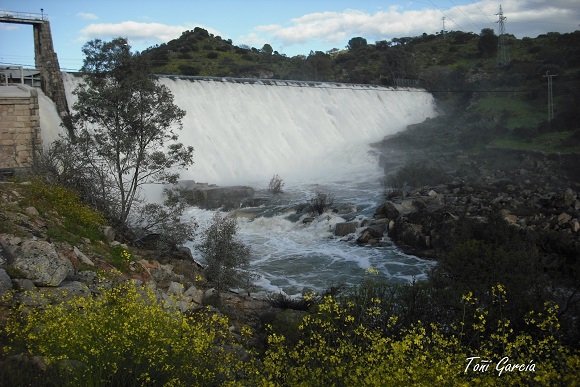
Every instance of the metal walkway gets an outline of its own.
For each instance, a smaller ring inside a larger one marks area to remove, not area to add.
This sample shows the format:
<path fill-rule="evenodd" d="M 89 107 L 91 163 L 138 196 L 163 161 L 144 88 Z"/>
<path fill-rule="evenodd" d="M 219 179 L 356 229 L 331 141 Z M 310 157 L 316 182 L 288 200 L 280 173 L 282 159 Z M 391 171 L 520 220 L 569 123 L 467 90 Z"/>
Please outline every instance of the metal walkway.
<path fill-rule="evenodd" d="M 40 14 L 36 13 L 15 12 L 11 11 L 0 11 L 0 22 L 12 23 L 21 24 L 39 24 L 44 22 L 48 20 L 48 15 L 41 13 Z"/>

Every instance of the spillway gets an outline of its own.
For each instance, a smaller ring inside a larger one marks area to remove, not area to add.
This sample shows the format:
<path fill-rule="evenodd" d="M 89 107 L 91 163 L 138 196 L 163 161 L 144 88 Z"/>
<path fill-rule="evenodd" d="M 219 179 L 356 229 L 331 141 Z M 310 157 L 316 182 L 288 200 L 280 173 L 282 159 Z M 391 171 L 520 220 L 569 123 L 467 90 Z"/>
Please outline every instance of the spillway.
<path fill-rule="evenodd" d="M 266 184 L 274 174 L 278 174 L 288 183 L 297 183 L 365 178 L 366 173 L 378 171 L 377 158 L 369 153 L 369 144 L 402 130 L 408 125 L 419 122 L 435 115 L 433 98 L 429 93 L 418 89 L 394 89 L 380 86 L 263 80 L 189 79 L 162 77 L 158 81 L 172 91 L 175 104 L 187 112 L 183 122 L 183 129 L 179 134 L 181 143 L 194 146 L 194 165 L 181 174 L 184 179 L 217 184 Z M 71 92 L 78 83 L 78 78 L 65 73 L 65 86 L 70 102 L 75 102 Z"/>
<path fill-rule="evenodd" d="M 285 193 L 269 204 L 273 210 L 252 220 L 239 219 L 240 238 L 252 248 L 251 268 L 259 274 L 257 285 L 262 289 L 296 295 L 307 289 L 318 291 L 337 284 L 356 284 L 364 275 L 364 270 L 372 266 L 385 277 L 395 281 L 406 281 L 424 276 L 433 263 L 400 252 L 396 247 L 366 248 L 334 237 L 332 231 L 335 224 L 347 220 L 368 217 L 381 200 L 381 170 L 378 165 L 378 155 L 372 153 L 370 144 L 436 114 L 433 98 L 429 93 L 418 89 L 395 89 L 377 86 L 265 80 L 160 77 L 159 82 L 169 88 L 174 96 L 174 103 L 186 111 L 178 141 L 195 148 L 193 166 L 182 172 L 180 178 L 221 185 L 247 184 L 257 189 L 266 188 L 272 176 L 277 173 L 285 182 Z M 319 190 L 334 194 L 339 204 L 353 207 L 351 213 L 325 214 L 311 222 L 291 221 L 288 212 L 294 204 L 304 203 Z M 213 213 L 193 208 L 186 214 L 204 227 L 210 220 Z M 74 103 L 73 90 L 80 80 L 69 74 L 64 74 L 65 86 L 70 105 Z M 197 260 L 204 261 L 195 248 L 196 240 L 188 244 Z"/>

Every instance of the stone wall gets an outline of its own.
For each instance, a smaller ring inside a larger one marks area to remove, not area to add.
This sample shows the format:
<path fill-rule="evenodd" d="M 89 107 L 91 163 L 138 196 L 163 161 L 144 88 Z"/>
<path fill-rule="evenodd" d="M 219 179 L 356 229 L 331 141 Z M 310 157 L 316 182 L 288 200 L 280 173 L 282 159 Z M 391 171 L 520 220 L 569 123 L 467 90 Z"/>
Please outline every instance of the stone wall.
<path fill-rule="evenodd" d="M 33 24 L 34 32 L 35 63 L 36 68 L 40 69 L 43 92 L 55 103 L 59 115 L 71 135 L 72 133 L 72 128 L 69 117 L 70 114 L 66 97 L 64 84 L 57 55 L 54 50 L 51 32 L 50 24 L 46 19 L 41 23 Z"/>
<path fill-rule="evenodd" d="M 40 128 L 39 106 L 38 99 L 38 92 L 31 88 L 24 86 L 17 86 L 8 87 L 4 86 L 0 97 L 0 170 L 16 170 L 31 167 L 37 150 L 41 149 L 42 143 Z"/>

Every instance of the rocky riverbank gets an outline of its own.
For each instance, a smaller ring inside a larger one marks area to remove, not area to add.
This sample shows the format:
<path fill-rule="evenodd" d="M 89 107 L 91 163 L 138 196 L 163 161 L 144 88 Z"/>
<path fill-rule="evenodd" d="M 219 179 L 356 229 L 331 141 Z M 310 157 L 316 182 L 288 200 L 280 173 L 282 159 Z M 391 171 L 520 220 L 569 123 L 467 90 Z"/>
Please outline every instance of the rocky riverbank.
<path fill-rule="evenodd" d="M 417 149 L 401 147 L 401 138 L 397 137 L 379 144 L 384 156 L 383 163 L 387 176 L 400 167 L 402 162 L 389 159 L 389 155 L 399 155 L 403 161 L 415 160 L 426 166 L 438 165 L 446 174 L 442 182 L 421 187 L 387 191 L 385 195 L 387 200 L 376 209 L 373 219 L 359 236 L 357 243 L 364 245 L 377 245 L 385 235 L 406 253 L 435 259 L 447 251 L 466 220 L 487 224 L 492 219 L 500 218 L 525 233 L 536 242 L 545 270 L 569 271 L 580 259 L 580 185 L 578 177 L 580 158 L 578 154 L 554 154 L 496 149 L 488 149 L 476 155 L 457 151 L 441 152 L 440 148 L 425 147 Z"/>
<path fill-rule="evenodd" d="M 95 295 L 118 284 L 131 280 L 138 286 L 145 285 L 154 290 L 159 299 L 179 308 L 185 314 L 207 307 L 213 308 L 214 312 L 226 314 L 231 318 L 233 332 L 243 324 L 255 325 L 261 313 L 268 313 L 272 308 L 268 301 L 255 299 L 246 295 L 224 292 L 219 297 L 215 290 L 206 286 L 203 268 L 181 249 L 161 256 L 145 249 L 126 245 L 116 240 L 114 231 L 109 227 L 105 227 L 102 238 L 91 239 L 68 233 L 63 225 L 66 220 L 55 211 L 40 211 L 33 206 L 26 205 L 25 183 L 0 182 L 0 317 L 16 302 L 31 307 L 39 307 L 50 304 L 56 304 L 74 297 Z M 12 294 L 10 303 L 2 298 Z"/>

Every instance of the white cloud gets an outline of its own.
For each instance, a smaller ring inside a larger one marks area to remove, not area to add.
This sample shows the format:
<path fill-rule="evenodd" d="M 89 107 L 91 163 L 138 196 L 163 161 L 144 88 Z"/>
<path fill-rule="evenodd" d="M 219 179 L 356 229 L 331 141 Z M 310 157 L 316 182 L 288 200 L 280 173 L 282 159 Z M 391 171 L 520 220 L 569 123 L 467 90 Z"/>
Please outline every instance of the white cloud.
<path fill-rule="evenodd" d="M 497 25 L 499 6 L 496 0 L 482 0 L 470 4 L 445 8 L 433 8 L 426 3 L 423 9 L 406 9 L 400 6 L 369 13 L 350 8 L 340 12 L 323 12 L 307 14 L 290 20 L 287 25 L 264 25 L 255 27 L 251 36 L 254 41 L 277 43 L 284 46 L 311 44 L 322 42 L 334 44 L 344 42 L 353 37 L 362 36 L 372 43 L 376 40 L 388 40 L 394 37 L 417 36 L 424 32 L 431 34 L 440 32 L 444 26 L 441 18 L 445 17 L 445 30 L 452 30 L 478 33 L 484 28 L 492 28 L 497 31 Z M 504 0 L 502 4 L 504 14 L 507 18 L 506 23 L 506 32 L 520 37 L 527 36 L 533 37 L 550 31 L 569 32 L 576 30 L 580 16 L 580 8 L 575 0 Z"/>
<path fill-rule="evenodd" d="M 126 21 L 119 23 L 105 23 L 91 24 L 80 31 L 82 35 L 78 40 L 85 41 L 97 38 L 106 39 L 121 37 L 127 37 L 132 44 L 137 43 L 163 43 L 179 37 L 185 30 L 193 30 L 196 26 L 207 29 L 211 33 L 215 35 L 219 35 L 218 31 L 198 25 L 188 26 L 178 25 L 172 26 L 159 23 L 144 23 L 132 21 Z"/>
<path fill-rule="evenodd" d="M 77 13 L 76 16 L 82 19 L 87 20 L 96 20 L 100 18 L 96 15 L 91 13 L 86 13 L 80 12 L 82 13 Z"/>

